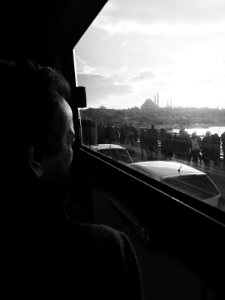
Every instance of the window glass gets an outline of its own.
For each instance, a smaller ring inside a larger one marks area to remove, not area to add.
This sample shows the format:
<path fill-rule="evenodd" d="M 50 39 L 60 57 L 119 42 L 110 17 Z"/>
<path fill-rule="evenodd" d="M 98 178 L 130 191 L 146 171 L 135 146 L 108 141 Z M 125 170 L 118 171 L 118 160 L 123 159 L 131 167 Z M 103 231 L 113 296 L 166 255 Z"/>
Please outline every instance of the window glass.
<path fill-rule="evenodd" d="M 190 195 L 192 195 L 201 200 L 211 202 L 208 200 L 215 196 L 219 199 L 220 194 L 218 190 L 207 176 L 201 175 L 199 176 L 183 176 L 168 178 L 162 181 L 164 182 L 164 183 L 176 188 Z"/>
<path fill-rule="evenodd" d="M 217 200 L 207 202 L 225 211 L 225 60 L 225 2 L 221 0 L 208 1 L 202 0 L 109 0 L 103 9 L 75 47 L 74 54 L 76 65 L 77 85 L 86 87 L 87 101 L 87 108 L 80 110 L 83 144 L 111 158 L 143 172 L 153 178 L 189 194 L 201 201 L 219 191 Z M 169 174 L 175 169 L 177 175 L 166 179 L 159 176 L 163 169 Z M 193 174 L 185 177 L 181 175 L 188 166 Z M 196 170 L 202 172 L 198 177 L 195 173 Z"/>

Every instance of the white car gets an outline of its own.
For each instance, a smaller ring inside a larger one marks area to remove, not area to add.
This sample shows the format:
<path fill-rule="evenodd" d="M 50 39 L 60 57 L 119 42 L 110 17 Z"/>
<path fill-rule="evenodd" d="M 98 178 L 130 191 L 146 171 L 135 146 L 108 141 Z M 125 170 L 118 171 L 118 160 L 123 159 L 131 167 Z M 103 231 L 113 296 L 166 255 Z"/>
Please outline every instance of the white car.
<path fill-rule="evenodd" d="M 152 178 L 176 189 L 199 200 L 203 201 L 218 208 L 219 200 L 222 196 L 218 188 L 210 178 L 207 174 L 194 168 L 179 162 L 171 161 L 143 161 L 129 164 L 128 166 L 134 169 L 143 173 Z"/>
<path fill-rule="evenodd" d="M 127 149 L 124 147 L 120 145 L 114 144 L 99 144 L 97 145 L 91 145 L 90 148 L 95 151 L 97 151 L 116 161 L 127 164 L 132 163 L 133 161 Z"/>

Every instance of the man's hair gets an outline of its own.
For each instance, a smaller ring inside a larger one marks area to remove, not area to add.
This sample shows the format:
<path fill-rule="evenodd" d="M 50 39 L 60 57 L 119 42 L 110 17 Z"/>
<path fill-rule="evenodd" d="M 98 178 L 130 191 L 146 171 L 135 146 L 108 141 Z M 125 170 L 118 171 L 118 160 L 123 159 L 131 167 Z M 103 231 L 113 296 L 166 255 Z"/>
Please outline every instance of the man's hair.
<path fill-rule="evenodd" d="M 11 142 L 19 152 L 20 148 L 24 152 L 28 150 L 29 145 L 35 145 L 50 155 L 54 155 L 59 151 L 60 143 L 63 127 L 63 121 L 62 116 L 59 112 L 63 98 L 70 104 L 70 88 L 68 83 L 61 73 L 52 68 L 35 65 L 30 62 L 21 65 L 0 61 L 0 90 L 1 112 L 1 119 L 5 118 L 4 124 L 5 124 L 7 139 L 9 143 L 8 147 Z"/>

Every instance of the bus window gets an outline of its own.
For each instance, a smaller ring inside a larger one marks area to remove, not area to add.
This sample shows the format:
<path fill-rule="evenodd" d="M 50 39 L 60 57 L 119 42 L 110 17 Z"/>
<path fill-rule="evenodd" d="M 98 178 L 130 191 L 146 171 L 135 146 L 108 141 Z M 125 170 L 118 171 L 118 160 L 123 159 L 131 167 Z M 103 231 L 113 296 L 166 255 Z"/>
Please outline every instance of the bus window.
<path fill-rule="evenodd" d="M 224 80 L 225 42 L 224 16 L 225 4 L 218 0 L 205 2 L 201 0 L 179 1 L 138 1 L 132 0 L 126 1 L 110 0 L 100 13 L 75 47 L 74 56 L 76 61 L 77 85 L 86 87 L 87 99 L 87 108 L 80 110 L 84 136 L 93 136 L 88 143 L 84 137 L 83 143 L 94 150 L 106 144 L 125 148 L 131 158 L 131 162 L 124 156 L 127 166 L 140 171 L 155 179 L 158 176 L 160 182 L 171 185 L 172 179 L 159 178 L 163 169 L 169 172 L 163 176 L 170 176 L 170 172 L 175 172 L 174 176 L 178 178 L 190 171 L 192 184 L 188 186 L 188 193 L 197 200 L 202 201 L 209 185 L 202 183 L 201 178 L 208 178 L 218 192 L 215 199 L 208 203 L 221 210 L 225 210 L 225 106 L 224 102 L 225 88 Z M 173 188 L 185 191 L 187 183 L 184 179 L 172 184 Z M 199 184 L 206 191 L 198 197 L 195 187 Z M 85 125 L 85 120 L 89 120 L 90 127 Z M 157 166 L 150 163 L 158 161 Z M 116 157 L 111 155 L 112 161 Z M 155 172 L 156 176 L 151 175 Z"/>

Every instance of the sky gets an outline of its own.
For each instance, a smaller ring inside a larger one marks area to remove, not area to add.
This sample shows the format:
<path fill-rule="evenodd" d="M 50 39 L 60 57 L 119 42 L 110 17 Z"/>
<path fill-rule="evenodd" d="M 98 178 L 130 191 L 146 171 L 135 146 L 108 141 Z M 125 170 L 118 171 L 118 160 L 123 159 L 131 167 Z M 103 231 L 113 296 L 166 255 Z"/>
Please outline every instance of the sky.
<path fill-rule="evenodd" d="M 176 107 L 198 107 L 225 108 L 225 0 L 109 0 L 75 47 L 74 51 L 77 79 L 77 85 L 86 87 L 88 107 L 98 107 L 102 106 L 119 109 L 134 107 L 139 107 L 148 99 L 154 100 L 158 92 L 159 104 L 162 108 L 169 105 Z"/>

